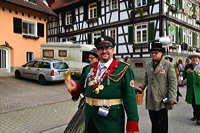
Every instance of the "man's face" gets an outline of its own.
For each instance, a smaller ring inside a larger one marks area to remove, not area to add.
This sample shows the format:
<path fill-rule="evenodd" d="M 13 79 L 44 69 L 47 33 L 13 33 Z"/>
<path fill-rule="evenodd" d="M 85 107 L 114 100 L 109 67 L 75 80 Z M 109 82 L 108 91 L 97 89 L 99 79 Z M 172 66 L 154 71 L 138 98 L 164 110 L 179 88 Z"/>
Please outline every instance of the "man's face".
<path fill-rule="evenodd" d="M 151 54 L 152 59 L 155 60 L 159 60 L 163 57 L 162 56 L 163 53 L 159 51 L 152 51 Z"/>
<path fill-rule="evenodd" d="M 113 59 L 114 49 L 115 48 L 109 47 L 100 47 L 102 48 L 98 48 L 97 51 L 98 56 L 100 60 L 100 61 L 105 63 L 111 59 L 112 57 Z"/>
<path fill-rule="evenodd" d="M 192 57 L 191 60 L 192 64 L 197 64 L 199 62 L 199 58 L 197 57 Z"/>

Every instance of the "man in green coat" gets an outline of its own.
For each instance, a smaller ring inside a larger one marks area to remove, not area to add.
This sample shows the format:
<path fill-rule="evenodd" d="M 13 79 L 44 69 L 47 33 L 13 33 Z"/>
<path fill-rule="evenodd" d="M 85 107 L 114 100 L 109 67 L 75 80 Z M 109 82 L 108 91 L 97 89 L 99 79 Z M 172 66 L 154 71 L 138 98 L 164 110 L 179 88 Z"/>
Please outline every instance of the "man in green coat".
<path fill-rule="evenodd" d="M 198 53 L 193 53 L 187 57 L 191 59 L 191 63 L 185 66 L 184 77 L 185 78 L 187 78 L 187 86 L 186 101 L 187 103 L 192 104 L 193 110 L 193 118 L 191 118 L 192 121 L 196 121 L 196 124 L 199 125 L 200 125 L 200 61 L 199 63 L 200 58 L 200 54 Z"/>
<path fill-rule="evenodd" d="M 129 133 L 135 132 L 139 132 L 138 123 L 139 120 L 138 115 L 137 104 L 135 95 L 134 80 L 134 76 L 133 72 L 131 68 L 128 64 L 116 61 L 113 57 L 115 44 L 112 38 L 107 36 L 103 36 L 95 39 L 95 46 L 97 49 L 97 53 L 99 57 L 100 61 L 91 65 L 87 68 L 78 82 L 74 82 L 73 80 L 66 80 L 65 82 L 68 90 L 72 95 L 74 97 L 78 96 L 82 91 L 85 87 L 85 95 L 86 99 L 85 110 L 85 133 L 125 133 L 125 118 L 124 109 L 127 115 L 127 120 L 126 131 Z"/>

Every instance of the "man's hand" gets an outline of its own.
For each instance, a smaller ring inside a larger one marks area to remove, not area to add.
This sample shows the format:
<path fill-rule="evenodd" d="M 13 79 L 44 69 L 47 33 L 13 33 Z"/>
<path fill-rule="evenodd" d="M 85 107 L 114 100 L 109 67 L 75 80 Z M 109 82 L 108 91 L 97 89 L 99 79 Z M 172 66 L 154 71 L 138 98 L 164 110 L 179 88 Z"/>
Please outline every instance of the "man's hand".
<path fill-rule="evenodd" d="M 173 105 L 175 103 L 173 101 L 169 101 L 169 104 Z"/>
<path fill-rule="evenodd" d="M 65 80 L 66 88 L 70 94 L 73 92 L 75 92 L 77 88 L 76 84 L 74 80 Z"/>
<path fill-rule="evenodd" d="M 136 90 L 141 91 L 142 91 L 142 88 L 140 86 L 136 86 Z"/>

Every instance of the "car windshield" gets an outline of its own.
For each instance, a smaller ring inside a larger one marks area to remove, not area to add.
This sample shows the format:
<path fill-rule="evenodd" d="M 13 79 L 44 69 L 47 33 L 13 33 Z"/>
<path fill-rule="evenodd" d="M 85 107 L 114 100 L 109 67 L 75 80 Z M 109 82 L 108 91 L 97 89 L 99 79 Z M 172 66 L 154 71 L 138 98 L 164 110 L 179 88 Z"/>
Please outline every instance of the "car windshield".
<path fill-rule="evenodd" d="M 58 62 L 60 63 L 53 63 L 54 70 L 55 69 L 68 69 L 69 68 L 67 64 L 63 62 Z"/>

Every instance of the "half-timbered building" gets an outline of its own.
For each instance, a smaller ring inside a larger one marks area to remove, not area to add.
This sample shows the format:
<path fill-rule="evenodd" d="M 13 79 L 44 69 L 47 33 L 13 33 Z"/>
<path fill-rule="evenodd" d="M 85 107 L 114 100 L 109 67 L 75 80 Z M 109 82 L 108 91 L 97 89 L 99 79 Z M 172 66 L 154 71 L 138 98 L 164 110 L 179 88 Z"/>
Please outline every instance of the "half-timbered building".
<path fill-rule="evenodd" d="M 47 41 L 52 42 L 59 42 L 72 41 L 78 43 L 82 43 L 93 44 L 96 38 L 102 35 L 109 35 L 116 41 L 115 56 L 117 58 L 123 58 L 126 56 L 130 56 L 134 61 L 132 65 L 137 68 L 143 67 L 146 59 L 150 57 L 149 51 L 151 42 L 158 39 L 163 36 L 170 36 L 172 43 L 169 50 L 170 54 L 187 54 L 196 51 L 200 51 L 199 45 L 200 21 L 200 12 L 199 8 L 200 2 L 196 0 L 55 0 L 55 2 L 50 6 L 57 15 L 57 18 L 53 17 L 50 18 L 47 25 Z"/>

